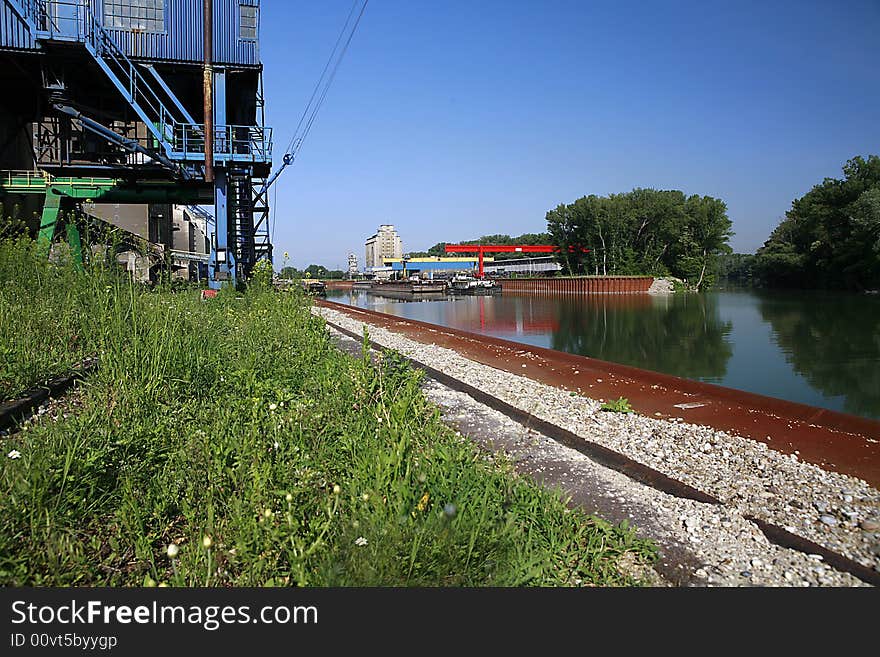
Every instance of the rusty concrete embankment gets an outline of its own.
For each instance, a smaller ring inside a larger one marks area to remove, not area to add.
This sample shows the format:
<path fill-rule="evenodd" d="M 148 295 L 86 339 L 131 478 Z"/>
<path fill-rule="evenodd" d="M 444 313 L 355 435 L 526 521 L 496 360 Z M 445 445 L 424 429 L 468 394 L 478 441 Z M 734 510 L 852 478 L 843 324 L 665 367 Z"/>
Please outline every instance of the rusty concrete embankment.
<path fill-rule="evenodd" d="M 667 419 L 678 418 L 763 442 L 776 451 L 788 454 L 796 453 L 800 459 L 833 471 L 861 478 L 874 486 L 880 486 L 880 422 L 866 418 L 604 361 L 481 335 L 326 301 L 317 301 L 322 305 L 347 314 L 361 321 L 397 332 L 417 341 L 452 349 L 477 362 L 596 399 L 627 398 L 635 410 L 643 414 Z"/>

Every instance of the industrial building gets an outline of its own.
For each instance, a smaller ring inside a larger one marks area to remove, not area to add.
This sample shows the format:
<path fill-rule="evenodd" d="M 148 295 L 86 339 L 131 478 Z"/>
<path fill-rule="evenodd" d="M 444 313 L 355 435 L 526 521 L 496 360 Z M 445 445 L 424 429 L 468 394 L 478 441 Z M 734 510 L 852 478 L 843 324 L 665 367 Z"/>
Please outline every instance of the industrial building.
<path fill-rule="evenodd" d="M 384 267 L 384 258 L 401 258 L 403 255 L 403 245 L 394 225 L 380 225 L 376 233 L 365 241 L 365 267 L 369 270 Z"/>
<path fill-rule="evenodd" d="M 525 275 L 539 275 L 544 276 L 553 275 L 561 271 L 562 267 L 553 255 L 527 258 L 515 258 L 503 260 L 496 260 L 493 264 L 484 264 L 484 271 L 486 275 L 494 276 Z"/>
<path fill-rule="evenodd" d="M 188 278 L 208 278 L 212 286 L 246 278 L 259 258 L 272 259 L 267 192 L 272 162 L 271 129 L 265 126 L 259 39 L 260 0 L 2 0 L 0 7 L 0 78 L 8 91 L 0 105 L 0 193 L 4 213 L 25 220 L 47 250 L 62 230 L 75 258 L 89 257 L 93 250 L 82 248 L 83 231 L 96 226 L 114 226 L 115 234 L 125 236 L 115 248 L 122 253 L 119 259 L 131 263 L 133 250 Z"/>

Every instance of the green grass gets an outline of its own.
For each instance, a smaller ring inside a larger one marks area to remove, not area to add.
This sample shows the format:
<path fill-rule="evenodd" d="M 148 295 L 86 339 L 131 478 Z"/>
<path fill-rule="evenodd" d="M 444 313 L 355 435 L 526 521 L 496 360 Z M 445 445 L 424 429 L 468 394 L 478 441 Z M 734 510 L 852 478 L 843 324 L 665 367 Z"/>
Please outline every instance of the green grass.
<path fill-rule="evenodd" d="M 309 300 L 298 290 L 281 294 L 259 287 L 241 295 L 226 289 L 212 301 L 201 301 L 197 292 L 150 291 L 96 265 L 81 274 L 41 262 L 29 242 L 0 242 L 0 315 L 2 319 L 3 389 L 7 396 L 91 354 L 99 356 L 100 366 L 78 391 L 76 413 L 53 422 L 42 421 L 2 441 L 2 455 L 18 449 L 21 459 L 0 457 L 0 584 L 15 586 L 245 585 L 390 586 L 635 585 L 617 569 L 618 558 L 629 552 L 650 563 L 655 549 L 631 531 L 567 508 L 558 496 L 516 476 L 508 464 L 490 458 L 445 426 L 419 390 L 420 375 L 391 352 L 378 364 L 344 355 L 332 345 L 322 321 L 309 313 Z M 179 548 L 172 560 L 166 550 L 172 542 Z"/>

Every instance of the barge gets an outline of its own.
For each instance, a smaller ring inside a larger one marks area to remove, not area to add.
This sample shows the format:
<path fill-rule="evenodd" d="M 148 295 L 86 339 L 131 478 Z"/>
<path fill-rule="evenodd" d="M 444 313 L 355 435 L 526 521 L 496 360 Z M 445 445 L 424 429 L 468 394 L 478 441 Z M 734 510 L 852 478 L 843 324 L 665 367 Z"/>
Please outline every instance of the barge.
<path fill-rule="evenodd" d="M 472 276 L 464 275 L 458 275 L 449 280 L 449 291 L 453 294 L 480 295 L 492 295 L 501 293 L 501 286 L 492 280 L 486 279 L 478 279 Z"/>
<path fill-rule="evenodd" d="M 371 294 L 393 298 L 408 299 L 439 299 L 446 296 L 447 286 L 445 282 L 409 280 L 403 281 L 376 282 L 368 289 Z"/>

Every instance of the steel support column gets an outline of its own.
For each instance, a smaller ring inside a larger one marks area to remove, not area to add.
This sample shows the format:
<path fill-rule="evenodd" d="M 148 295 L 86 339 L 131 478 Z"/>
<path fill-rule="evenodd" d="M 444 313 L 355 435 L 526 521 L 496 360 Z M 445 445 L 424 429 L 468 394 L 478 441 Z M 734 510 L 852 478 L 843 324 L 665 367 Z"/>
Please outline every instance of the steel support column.
<path fill-rule="evenodd" d="M 72 261 L 75 269 L 78 271 L 83 271 L 83 261 L 81 240 L 79 230 L 74 221 L 68 220 L 66 224 L 66 229 L 67 239 L 71 252 Z"/>
<path fill-rule="evenodd" d="M 225 169 L 216 169 L 215 174 L 214 186 L 215 190 L 215 234 L 212 243 L 210 286 L 214 289 L 219 289 L 226 280 L 234 283 L 236 275 L 235 256 L 229 240 L 228 221 L 228 192 L 227 177 Z"/>
<path fill-rule="evenodd" d="M 38 242 L 40 250 L 43 255 L 48 256 L 62 209 L 62 196 L 54 192 L 50 187 L 46 187 L 46 191 L 44 204 L 41 217 L 41 223 L 38 238 Z"/>
<path fill-rule="evenodd" d="M 229 189 L 228 170 L 218 166 L 214 171 L 215 207 L 215 237 L 211 256 L 212 274 L 210 278 L 210 286 L 215 289 L 221 287 L 225 280 L 235 284 L 237 276 L 237 264 L 235 258 L 235 243 L 234 226 L 230 226 L 229 217 Z M 213 148 L 215 153 L 225 147 L 224 140 L 229 135 L 217 135 L 217 126 L 226 126 L 226 76 L 224 68 L 213 69 L 213 117 L 214 133 Z"/>

